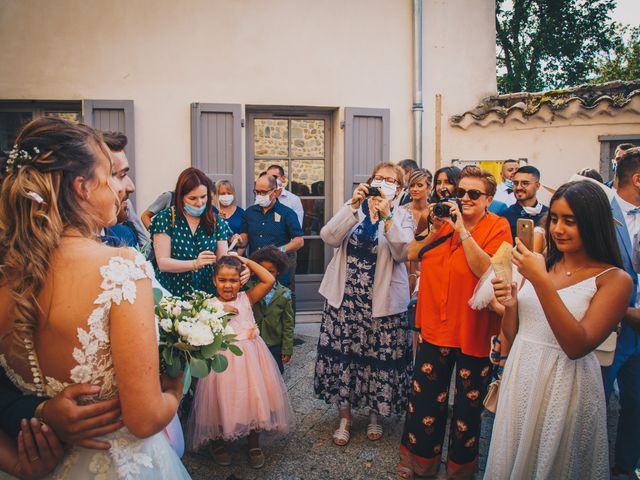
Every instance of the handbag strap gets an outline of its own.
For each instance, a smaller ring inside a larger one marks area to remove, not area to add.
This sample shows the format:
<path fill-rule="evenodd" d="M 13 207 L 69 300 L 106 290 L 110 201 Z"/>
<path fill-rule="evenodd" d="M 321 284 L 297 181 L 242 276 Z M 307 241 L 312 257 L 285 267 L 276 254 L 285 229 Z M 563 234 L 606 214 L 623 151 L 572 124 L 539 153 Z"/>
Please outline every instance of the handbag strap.
<path fill-rule="evenodd" d="M 418 257 L 419 261 L 425 253 L 440 245 L 445 242 L 450 238 L 453 236 L 453 232 L 450 232 L 450 233 L 444 236 L 439 238 L 432 242 L 422 247 L 420 251 L 419 252 Z"/>

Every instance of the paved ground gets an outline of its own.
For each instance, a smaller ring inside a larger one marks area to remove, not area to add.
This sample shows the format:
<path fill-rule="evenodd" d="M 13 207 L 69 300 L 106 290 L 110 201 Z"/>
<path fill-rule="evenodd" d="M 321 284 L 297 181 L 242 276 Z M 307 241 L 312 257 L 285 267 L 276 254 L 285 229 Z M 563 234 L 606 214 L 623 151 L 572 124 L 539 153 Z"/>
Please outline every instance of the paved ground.
<path fill-rule="evenodd" d="M 287 385 L 296 420 L 295 428 L 287 437 L 268 440 L 262 446 L 267 459 L 264 468 L 255 471 L 246 464 L 246 440 L 237 442 L 230 447 L 233 458 L 233 466 L 222 467 L 215 464 L 206 451 L 185 454 L 183 461 L 195 480 L 316 480 L 351 479 L 384 480 L 397 478 L 394 470 L 398 459 L 398 449 L 402 428 L 402 420 L 397 418 L 384 421 L 385 436 L 380 440 L 374 443 L 367 439 L 365 433 L 367 417 L 363 415 L 354 416 L 351 441 L 346 447 L 336 447 L 331 440 L 331 436 L 337 425 L 337 412 L 334 408 L 315 398 L 313 392 L 313 375 L 319 324 L 298 324 L 296 328 L 296 344 L 290 365 L 286 367 L 284 378 Z M 609 418 L 617 418 L 618 405 L 615 399 L 610 406 Z M 490 432 L 485 422 L 482 433 L 481 448 L 490 436 Z M 610 437 L 614 438 L 616 423 L 610 420 Z M 487 460 L 481 457 L 480 466 Z"/>

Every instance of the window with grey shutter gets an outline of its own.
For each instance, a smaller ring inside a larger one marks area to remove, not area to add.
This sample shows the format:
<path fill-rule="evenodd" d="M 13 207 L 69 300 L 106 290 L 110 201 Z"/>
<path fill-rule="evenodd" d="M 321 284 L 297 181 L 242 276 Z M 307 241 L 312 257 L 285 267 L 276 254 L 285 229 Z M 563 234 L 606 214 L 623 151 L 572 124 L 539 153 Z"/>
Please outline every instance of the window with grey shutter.
<path fill-rule="evenodd" d="M 134 117 L 134 106 L 132 100 L 83 100 L 82 105 L 82 122 L 101 131 L 111 131 L 123 133 L 127 136 L 128 141 L 125 151 L 130 167 L 129 175 L 135 184 L 135 140 Z M 135 202 L 135 193 L 131 197 Z"/>
<path fill-rule="evenodd" d="M 389 132 L 389 121 L 390 109 L 355 108 L 347 107 L 345 111 L 345 198 L 349 198 L 355 187 L 360 183 L 367 182 L 375 164 L 382 162 L 388 162 L 390 157 Z"/>
<path fill-rule="evenodd" d="M 232 182 L 236 190 L 237 198 L 243 198 L 241 180 L 241 108 L 239 104 L 226 104 L 192 103 L 191 111 L 192 165 L 206 173 L 213 181 L 228 180 Z"/>

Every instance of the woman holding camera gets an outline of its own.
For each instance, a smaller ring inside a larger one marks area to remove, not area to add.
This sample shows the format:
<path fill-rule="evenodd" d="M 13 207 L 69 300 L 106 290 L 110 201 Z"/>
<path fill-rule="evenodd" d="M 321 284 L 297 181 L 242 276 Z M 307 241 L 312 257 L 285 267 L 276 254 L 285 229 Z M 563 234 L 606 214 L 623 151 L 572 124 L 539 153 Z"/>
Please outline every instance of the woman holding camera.
<path fill-rule="evenodd" d="M 407 258 L 407 249 L 414 236 L 414 223 L 411 213 L 405 208 L 392 208 L 392 201 L 401 191 L 403 180 L 402 171 L 392 163 L 381 163 L 374 168 L 371 185 L 359 184 L 352 197 L 322 229 L 320 234 L 324 242 L 337 250 L 326 271 L 319 291 L 326 299 L 321 326 L 314 382 L 315 392 L 318 397 L 339 408 L 340 423 L 333 435 L 334 444 L 341 446 L 346 445 L 350 439 L 351 407 L 368 409 L 370 414 L 367 435 L 370 440 L 379 440 L 383 432 L 377 416 L 399 415 L 404 412 L 409 391 L 412 367 L 412 351 L 406 335 L 408 327 L 406 313 L 409 296 L 407 272 L 404 263 Z"/>
<path fill-rule="evenodd" d="M 509 225 L 505 219 L 487 211 L 496 189 L 496 181 L 491 173 L 474 166 L 462 169 L 456 192 L 457 201 L 446 199 L 428 206 L 433 227 L 409 245 L 409 260 L 421 260 L 421 273 L 416 322 L 421 334 L 416 356 L 414 373 L 405 426 L 400 449 L 401 462 L 398 466 L 398 474 L 403 478 L 411 478 L 413 474 L 428 476 L 438 474 L 448 416 L 449 387 L 452 373 L 455 367 L 455 395 L 449 440 L 447 467 L 449 475 L 464 478 L 471 478 L 476 468 L 482 404 L 490 378 L 489 346 L 491 336 L 498 333 L 501 319 L 488 309 L 473 311 L 468 304 L 479 278 L 490 267 L 490 258 L 503 242 L 511 242 Z"/>

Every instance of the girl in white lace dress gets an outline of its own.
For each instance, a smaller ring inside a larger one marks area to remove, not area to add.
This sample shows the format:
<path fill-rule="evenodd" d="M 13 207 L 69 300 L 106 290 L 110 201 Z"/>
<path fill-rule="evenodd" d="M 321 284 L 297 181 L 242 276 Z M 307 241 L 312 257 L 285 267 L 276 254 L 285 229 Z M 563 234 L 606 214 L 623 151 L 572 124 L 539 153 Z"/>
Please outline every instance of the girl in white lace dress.
<path fill-rule="evenodd" d="M 518 293 L 516 284 L 508 285 L 497 279 L 493 281 L 496 297 L 506 308 L 502 323 L 503 334 L 513 343 L 503 374 L 485 477 L 492 480 L 515 479 L 609 479 L 609 470 L 605 399 L 599 363 L 593 351 L 612 331 L 625 314 L 632 289 L 632 281 L 621 268 L 622 263 L 616 240 L 611 209 L 606 196 L 598 186 L 583 181 L 566 183 L 553 196 L 546 225 L 548 254 L 546 264 L 542 255 L 531 252 L 518 241 L 513 253 L 513 262 L 526 280 Z"/>
<path fill-rule="evenodd" d="M 86 479 L 171 479 L 190 478 L 187 472 L 161 432 L 175 414 L 181 394 L 181 379 L 164 378 L 161 390 L 150 275 L 143 257 L 130 250 L 117 250 L 103 245 L 96 239 L 101 227 L 115 224 L 119 201 L 113 185 L 110 155 L 99 133 L 89 127 L 46 116 L 27 124 L 19 135 L 8 165 L 0 196 L 0 363 L 14 383 L 26 394 L 51 397 L 73 382 L 101 386 L 100 394 L 85 398 L 86 403 L 119 397 L 123 428 L 100 439 L 110 444 L 110 450 L 95 450 L 78 447 L 69 448 L 63 460 L 51 474 L 51 478 Z"/>

